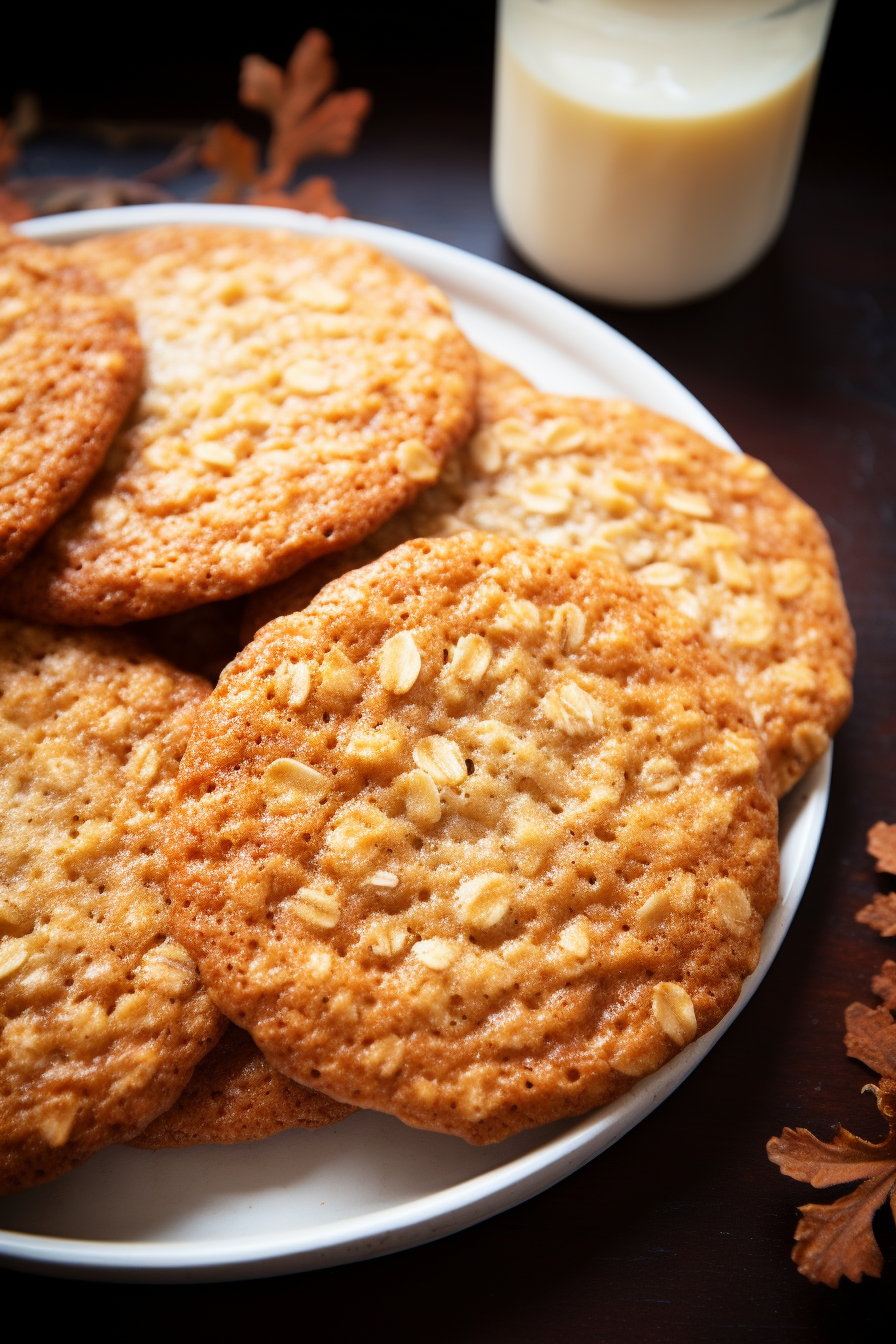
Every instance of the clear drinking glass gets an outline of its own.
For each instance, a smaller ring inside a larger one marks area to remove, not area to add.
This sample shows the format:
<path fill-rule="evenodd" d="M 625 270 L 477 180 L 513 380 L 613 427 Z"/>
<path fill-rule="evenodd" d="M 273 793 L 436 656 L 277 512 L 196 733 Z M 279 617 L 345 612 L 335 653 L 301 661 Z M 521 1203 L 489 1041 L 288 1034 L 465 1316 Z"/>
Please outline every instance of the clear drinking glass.
<path fill-rule="evenodd" d="M 560 284 L 590 296 L 630 305 L 662 305 L 693 298 L 720 288 L 749 267 L 771 243 L 782 224 L 789 205 L 819 66 L 835 0 L 549 0 L 500 0 L 493 152 L 493 191 L 501 223 L 518 250 Z"/>

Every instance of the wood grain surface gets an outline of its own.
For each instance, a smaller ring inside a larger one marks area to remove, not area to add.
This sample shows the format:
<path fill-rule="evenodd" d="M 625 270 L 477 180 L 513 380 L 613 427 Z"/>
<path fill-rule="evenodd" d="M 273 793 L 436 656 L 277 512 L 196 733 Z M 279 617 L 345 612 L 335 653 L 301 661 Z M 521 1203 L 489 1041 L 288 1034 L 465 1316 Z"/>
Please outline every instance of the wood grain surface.
<path fill-rule="evenodd" d="M 879 1338 L 893 1337 L 896 1233 L 887 1212 L 875 1224 L 886 1259 L 884 1278 L 834 1290 L 808 1285 L 789 1260 L 797 1203 L 836 1198 L 785 1179 L 765 1158 L 765 1141 L 785 1125 L 803 1125 L 826 1137 L 837 1120 L 873 1139 L 884 1136 L 872 1099 L 859 1091 L 873 1076 L 842 1049 L 843 1010 L 855 998 L 871 1004 L 870 977 L 896 945 L 854 922 L 855 911 L 888 884 L 864 852 L 865 830 L 879 818 L 896 821 L 896 197 L 886 131 L 849 60 L 884 33 L 838 20 L 794 207 L 781 239 L 749 276 L 713 299 L 661 312 L 593 309 L 649 352 L 694 392 L 746 450 L 762 458 L 820 512 L 833 537 L 858 638 L 856 710 L 836 740 L 831 804 L 815 869 L 788 939 L 753 1001 L 694 1075 L 637 1129 L 574 1176 L 519 1208 L 446 1240 L 384 1259 L 280 1280 L 178 1288 L 28 1282 L 15 1274 L 0 1275 L 9 1298 L 23 1290 L 71 1319 L 121 1321 L 142 1313 L 153 1330 L 226 1339 L 267 1329 L 351 1340 L 385 1332 L 393 1339 L 527 1344 L 531 1341 L 853 1341 L 890 1322 Z M 373 87 L 379 107 L 355 157 L 326 167 L 354 213 L 438 237 L 526 272 L 502 239 L 488 196 L 488 60 L 420 73 L 397 94 L 389 92 L 392 66 L 380 51 L 381 67 L 365 70 L 357 58 L 351 76 Z"/>

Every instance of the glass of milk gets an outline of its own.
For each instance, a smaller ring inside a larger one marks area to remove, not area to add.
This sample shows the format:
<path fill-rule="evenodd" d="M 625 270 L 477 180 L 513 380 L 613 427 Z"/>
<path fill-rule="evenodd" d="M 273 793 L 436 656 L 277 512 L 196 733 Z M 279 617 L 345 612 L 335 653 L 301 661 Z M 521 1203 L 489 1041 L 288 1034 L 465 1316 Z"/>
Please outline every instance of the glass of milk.
<path fill-rule="evenodd" d="M 501 221 L 516 249 L 560 284 L 587 295 L 624 305 L 662 305 L 690 299 L 719 289 L 748 268 L 772 242 L 786 216 L 834 0 L 529 0 L 500 0 L 492 189 Z"/>

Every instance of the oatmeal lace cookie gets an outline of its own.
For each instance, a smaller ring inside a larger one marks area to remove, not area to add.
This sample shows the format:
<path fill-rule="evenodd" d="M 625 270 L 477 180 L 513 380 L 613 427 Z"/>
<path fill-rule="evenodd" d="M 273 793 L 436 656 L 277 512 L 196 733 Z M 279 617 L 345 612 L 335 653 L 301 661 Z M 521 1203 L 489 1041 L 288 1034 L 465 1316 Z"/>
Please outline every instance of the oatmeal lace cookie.
<path fill-rule="evenodd" d="M 107 294 L 99 280 L 82 266 L 73 263 L 69 249 L 48 247 L 15 235 L 0 225 L 0 577 L 12 569 L 61 515 L 73 505 L 98 468 L 136 393 L 142 365 L 142 350 L 130 305 Z"/>
<path fill-rule="evenodd" d="M 71 250 L 135 306 L 147 351 L 146 385 L 128 428 L 118 437 L 89 493 L 49 534 L 9 584 L 4 604 L 17 614 L 81 625 L 117 625 L 232 597 L 282 578 L 320 554 L 356 543 L 434 480 L 446 456 L 471 430 L 476 376 L 475 355 L 450 318 L 450 304 L 433 285 L 366 245 L 344 238 L 215 227 L 169 226 L 90 240 Z"/>
<path fill-rule="evenodd" d="M 555 397 L 524 389 L 496 390 L 471 442 L 449 462 L 438 484 L 367 543 L 368 553 L 414 535 L 446 534 L 472 528 L 569 547 L 627 569 L 701 625 L 728 660 L 747 697 L 770 754 L 776 793 L 782 797 L 820 756 L 851 708 L 855 644 L 832 549 L 821 520 L 758 460 L 722 450 L 679 423 L 626 402 Z M 312 571 L 270 594 L 258 593 L 245 619 L 251 624 L 256 606 L 266 619 L 310 601 L 309 587 L 317 575 Z"/>
<path fill-rule="evenodd" d="M 327 586 L 304 612 L 270 622 L 231 665 L 202 709 L 181 767 L 169 841 L 173 926 L 198 963 L 211 992 L 280 1071 L 340 1101 L 390 1112 L 410 1124 L 485 1142 L 607 1102 L 721 1019 L 759 957 L 761 929 L 777 893 L 777 811 L 764 752 L 745 701 L 725 662 L 692 622 L 616 567 L 532 542 L 470 534 L 411 542 Z"/>
<path fill-rule="evenodd" d="M 3 620 L 0 624 L 0 1194 L 49 1180 L 76 1165 L 102 1146 L 128 1140 L 176 1099 L 198 1061 L 222 1033 L 224 1021 L 199 983 L 194 962 L 181 944 L 168 935 L 161 836 L 177 769 L 197 707 L 209 689 L 202 680 L 181 673 L 121 636 L 79 633 Z"/>
<path fill-rule="evenodd" d="M 247 1033 L 231 1024 L 220 1041 L 198 1065 L 188 1085 L 172 1107 L 155 1120 L 129 1146 L 147 1149 L 175 1148 L 209 1144 L 227 1144 L 257 1140 L 293 1128 L 313 1129 L 336 1123 L 355 1110 L 293 1081 L 271 1067 Z"/>
<path fill-rule="evenodd" d="M 242 643 L 247 644 L 262 625 L 278 616 L 303 609 L 327 582 L 378 557 L 399 544 L 420 535 L 416 513 L 411 507 L 399 511 L 381 527 L 359 544 L 344 551 L 322 557 L 281 582 L 258 590 L 246 597 L 240 632 Z M 476 416 L 477 424 L 486 424 L 500 414 L 503 400 L 507 395 L 520 390 L 534 390 L 530 382 L 516 370 L 482 351 L 477 349 L 478 374 Z M 419 498 L 428 513 L 439 506 L 437 500 L 447 501 L 438 483 Z M 449 479 L 459 479 L 451 458 L 445 469 Z"/>

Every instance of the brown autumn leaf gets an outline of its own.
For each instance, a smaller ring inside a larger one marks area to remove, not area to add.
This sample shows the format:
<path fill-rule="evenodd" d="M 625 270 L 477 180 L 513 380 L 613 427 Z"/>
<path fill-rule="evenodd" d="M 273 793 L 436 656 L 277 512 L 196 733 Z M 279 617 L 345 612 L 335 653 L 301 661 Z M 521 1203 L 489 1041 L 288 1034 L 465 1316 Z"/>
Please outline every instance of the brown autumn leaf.
<path fill-rule="evenodd" d="M 890 1135 L 880 1144 L 869 1143 L 839 1126 L 834 1138 L 827 1144 L 803 1129 L 785 1129 L 780 1138 L 772 1138 L 767 1145 L 768 1158 L 786 1175 L 819 1189 L 860 1179 L 861 1183 L 855 1190 L 828 1205 L 808 1204 L 800 1207 L 801 1219 L 796 1230 L 792 1257 L 800 1270 L 811 1282 L 836 1287 L 843 1275 L 857 1283 L 863 1274 L 879 1278 L 884 1263 L 872 1229 L 873 1217 L 889 1196 L 896 1219 L 896 1080 L 884 1077 L 878 1088 L 868 1087 L 876 1096 L 879 1110 L 889 1123 Z"/>
<path fill-rule="evenodd" d="M 867 852 L 876 859 L 876 871 L 896 874 L 896 824 L 888 824 L 880 820 L 867 832 Z"/>
<path fill-rule="evenodd" d="M 272 137 L 268 153 L 268 168 L 261 180 L 260 186 L 285 187 L 299 162 L 318 156 L 342 156 L 348 154 L 354 146 L 362 123 L 370 108 L 370 96 L 361 89 L 332 94 L 295 125 L 287 125 Z"/>
<path fill-rule="evenodd" d="M 337 68 L 332 58 L 330 38 L 319 29 L 310 29 L 296 46 L 285 70 L 256 54 L 243 59 L 240 77 L 240 98 L 244 105 L 267 115 L 273 124 L 266 171 L 257 183 L 258 191 L 285 190 L 299 162 L 318 155 L 342 156 L 351 151 L 371 106 L 370 93 L 359 89 L 336 93 L 329 92 L 336 78 Z"/>
<path fill-rule="evenodd" d="M 284 79 L 284 70 L 257 53 L 242 58 L 239 77 L 239 100 L 245 106 L 261 112 L 272 120 L 282 98 Z"/>
<path fill-rule="evenodd" d="M 248 200 L 251 204 L 293 209 L 308 213 L 320 214 L 330 218 L 349 217 L 349 211 L 338 199 L 335 193 L 335 185 L 332 179 L 322 176 L 316 176 L 305 180 L 291 192 L 275 189 L 257 190 L 250 193 Z"/>
<path fill-rule="evenodd" d="M 884 1007 L 873 1009 L 857 1002 L 852 1004 L 845 1010 L 846 1032 L 844 1040 L 849 1056 L 859 1060 L 877 1073 L 896 1079 L 896 1025 L 889 1011 Z"/>
<path fill-rule="evenodd" d="M 896 893 L 891 893 L 887 895 L 877 894 L 871 903 L 865 906 L 856 913 L 855 918 L 857 922 L 868 925 L 885 937 L 896 936 Z"/>
<path fill-rule="evenodd" d="M 828 1205 L 808 1204 L 799 1207 L 803 1215 L 794 1234 L 796 1244 L 791 1255 L 799 1269 L 811 1282 L 836 1287 L 842 1275 L 857 1283 L 863 1276 L 880 1277 L 883 1267 L 883 1258 L 872 1229 L 873 1217 L 889 1195 L 896 1218 L 896 1202 L 893 1197 L 893 1188 L 896 1183 L 896 1163 L 892 1163 L 885 1175 L 865 1181 L 853 1191 Z"/>
<path fill-rule="evenodd" d="M 885 1002 L 875 1010 L 859 1003 L 852 1003 L 845 1011 L 846 1033 L 844 1040 L 848 1055 L 859 1060 L 879 1074 L 896 1079 L 896 1023 L 888 1010 L 896 1006 L 896 962 L 888 960 L 883 963 L 881 971 L 872 981 L 872 991 Z"/>
<path fill-rule="evenodd" d="M 212 187 L 207 199 L 219 203 L 240 202 L 258 174 L 259 162 L 259 146 L 255 139 L 243 133 L 232 122 L 225 121 L 215 124 L 209 131 L 199 153 L 199 160 L 203 166 L 215 170 L 219 175 L 219 181 Z"/>
<path fill-rule="evenodd" d="M 241 64 L 239 94 L 243 104 L 268 115 L 277 130 L 278 124 L 298 122 L 332 88 L 337 76 L 337 67 L 332 57 L 331 40 L 322 30 L 312 28 L 307 31 L 296 45 L 285 70 L 259 55 L 246 56 Z"/>
<path fill-rule="evenodd" d="M 880 973 L 872 979 L 872 992 L 882 999 L 884 1008 L 896 1009 L 896 961 L 888 960 L 883 963 Z"/>

